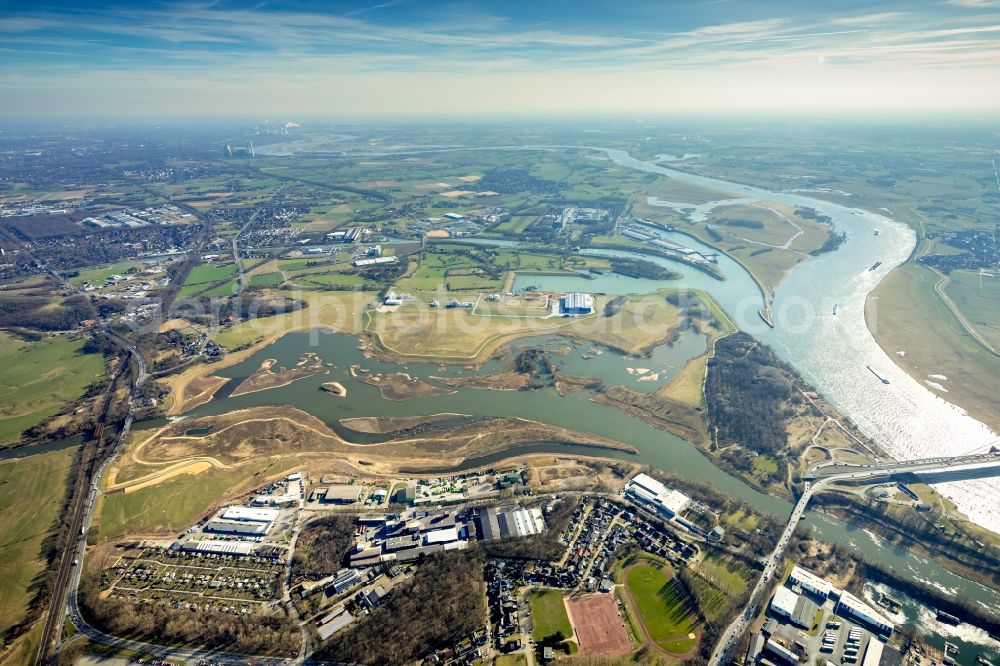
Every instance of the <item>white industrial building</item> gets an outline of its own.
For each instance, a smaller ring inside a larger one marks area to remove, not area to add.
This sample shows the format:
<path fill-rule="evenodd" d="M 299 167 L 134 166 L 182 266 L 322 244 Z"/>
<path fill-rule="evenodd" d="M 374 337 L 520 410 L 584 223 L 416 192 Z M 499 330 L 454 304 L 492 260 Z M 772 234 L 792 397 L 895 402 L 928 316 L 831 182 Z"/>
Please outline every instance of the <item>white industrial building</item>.
<path fill-rule="evenodd" d="M 591 294 L 575 292 L 565 294 L 561 300 L 561 312 L 564 314 L 591 314 L 594 310 L 594 299 Z"/>
<path fill-rule="evenodd" d="M 458 540 L 458 532 L 456 526 L 430 531 L 425 533 L 423 537 L 424 545 L 441 544 L 447 544 Z"/>
<path fill-rule="evenodd" d="M 691 500 L 678 490 L 669 489 L 662 483 L 643 473 L 641 473 L 632 478 L 625 487 L 626 495 L 641 503 L 649 506 L 654 510 L 668 518 L 672 518 L 686 509 Z"/>
<path fill-rule="evenodd" d="M 324 503 L 351 504 L 357 502 L 361 493 L 360 487 L 356 485 L 344 484 L 339 484 L 315 490 L 315 495 Z"/>
<path fill-rule="evenodd" d="M 193 540 L 185 542 L 179 546 L 182 551 L 224 555 L 243 556 L 252 554 L 256 548 L 256 544 L 236 541 L 227 541 L 209 539 L 205 540 Z"/>
<path fill-rule="evenodd" d="M 241 521 L 211 520 L 205 526 L 204 531 L 215 533 L 248 536 L 263 536 L 267 534 L 270 524 L 266 523 L 262 523 Z"/>
<path fill-rule="evenodd" d="M 802 590 L 821 597 L 824 599 L 828 598 L 834 589 L 831 583 L 796 565 L 792 570 L 789 577 L 789 582 L 793 585 L 798 585 Z"/>
<path fill-rule="evenodd" d="M 219 517 L 224 520 L 254 522 L 271 523 L 276 520 L 279 514 L 278 510 L 265 508 L 254 508 L 242 506 L 229 506 Z"/>
<path fill-rule="evenodd" d="M 519 507 L 499 510 L 489 507 L 482 510 L 478 520 L 483 540 L 488 541 L 498 539 L 517 538 L 542 533 L 545 528 L 544 518 L 540 509 L 536 508 L 527 509 Z"/>
<path fill-rule="evenodd" d="M 240 506 L 229 506 L 212 520 L 210 525 L 232 528 L 227 530 L 221 529 L 214 530 L 250 535 L 263 535 L 268 533 L 279 514 L 278 509 Z M 238 527 L 241 523 L 244 527 Z"/>
<path fill-rule="evenodd" d="M 290 493 L 285 493 L 281 494 L 267 494 L 255 496 L 251 502 L 255 507 L 266 506 L 290 506 L 296 504 L 299 498 L 298 494 Z"/>
<path fill-rule="evenodd" d="M 811 629 L 818 609 L 817 605 L 807 598 L 786 587 L 779 587 L 772 598 L 769 608 L 772 614 L 786 619 L 793 624 L 804 629 Z"/>
<path fill-rule="evenodd" d="M 392 264 L 397 262 L 398 260 L 396 256 L 391 256 L 387 257 L 381 257 L 358 259 L 354 260 L 351 264 L 355 267 L 365 267 L 384 264 Z"/>
<path fill-rule="evenodd" d="M 890 636 L 894 629 L 894 624 L 874 609 L 861 600 L 848 592 L 842 591 L 834 610 L 836 614 L 853 620 L 876 630 L 882 635 Z"/>

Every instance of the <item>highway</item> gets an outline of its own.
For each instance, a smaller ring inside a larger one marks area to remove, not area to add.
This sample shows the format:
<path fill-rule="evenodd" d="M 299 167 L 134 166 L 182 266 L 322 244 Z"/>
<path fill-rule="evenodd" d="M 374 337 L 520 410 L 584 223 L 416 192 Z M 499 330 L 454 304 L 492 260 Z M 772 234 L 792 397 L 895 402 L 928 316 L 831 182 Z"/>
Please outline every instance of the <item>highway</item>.
<path fill-rule="evenodd" d="M 723 666 L 731 661 L 733 650 L 757 613 L 761 600 L 769 588 L 771 579 L 783 557 L 784 552 L 814 493 L 820 490 L 822 486 L 833 481 L 827 479 L 814 485 L 806 484 L 806 489 L 792 511 L 787 524 L 774 549 L 765 561 L 761 576 L 754 588 L 744 609 L 723 634 L 717 644 L 709 662 L 709 666 Z"/>

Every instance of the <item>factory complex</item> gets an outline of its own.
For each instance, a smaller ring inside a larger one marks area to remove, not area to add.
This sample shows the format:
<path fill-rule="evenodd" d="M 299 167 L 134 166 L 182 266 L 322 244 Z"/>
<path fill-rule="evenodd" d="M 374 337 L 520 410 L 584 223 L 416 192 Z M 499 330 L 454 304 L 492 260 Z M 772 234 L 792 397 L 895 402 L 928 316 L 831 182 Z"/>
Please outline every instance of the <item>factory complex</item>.
<path fill-rule="evenodd" d="M 784 584 L 777 588 L 767 608 L 760 630 L 752 635 L 746 663 L 764 666 L 797 666 L 802 663 L 823 663 L 850 666 L 898 666 L 901 660 L 900 652 L 885 645 L 896 626 L 880 612 L 848 591 L 839 589 L 828 581 L 799 566 L 794 566 Z"/>
<path fill-rule="evenodd" d="M 677 517 L 680 513 L 686 509 L 690 502 L 688 497 L 676 490 L 669 489 L 662 483 L 643 473 L 639 473 L 625 485 L 625 495 L 630 499 L 669 519 Z"/>
<path fill-rule="evenodd" d="M 349 556 L 350 567 L 367 567 L 389 562 L 409 562 L 434 553 L 467 548 L 470 541 L 479 540 L 485 541 L 523 537 L 541 533 L 546 528 L 541 510 L 537 508 L 527 509 L 515 506 L 503 508 L 487 507 L 480 510 L 468 509 L 438 512 L 414 511 L 393 516 L 366 516 L 359 519 L 361 525 L 359 538 Z"/>

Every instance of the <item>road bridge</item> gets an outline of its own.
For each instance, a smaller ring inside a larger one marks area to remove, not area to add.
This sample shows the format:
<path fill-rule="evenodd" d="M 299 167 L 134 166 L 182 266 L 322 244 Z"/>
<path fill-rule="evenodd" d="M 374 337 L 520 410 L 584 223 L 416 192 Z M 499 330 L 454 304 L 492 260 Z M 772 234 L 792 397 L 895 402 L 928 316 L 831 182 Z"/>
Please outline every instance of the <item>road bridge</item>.
<path fill-rule="evenodd" d="M 866 465 L 862 464 L 824 463 L 813 467 L 803 476 L 803 480 L 812 481 L 838 477 L 849 482 L 859 482 L 881 478 L 906 475 L 953 474 L 961 474 L 962 478 L 980 478 L 1000 475 L 1000 451 L 992 450 L 985 453 L 946 457 L 938 457 L 905 461 L 893 461 Z"/>
<path fill-rule="evenodd" d="M 794 532 L 805 513 L 808 504 L 814 495 L 837 483 L 854 483 L 900 475 L 950 473 L 960 470 L 971 478 L 1000 475 L 1000 453 L 992 450 L 988 453 L 861 465 L 830 464 L 814 467 L 806 478 L 803 493 L 796 504 L 774 549 L 764 561 L 764 567 L 760 578 L 754 588 L 744 609 L 724 632 L 716 646 L 709 661 L 709 666 L 724 666 L 732 661 L 734 650 L 756 614 Z"/>

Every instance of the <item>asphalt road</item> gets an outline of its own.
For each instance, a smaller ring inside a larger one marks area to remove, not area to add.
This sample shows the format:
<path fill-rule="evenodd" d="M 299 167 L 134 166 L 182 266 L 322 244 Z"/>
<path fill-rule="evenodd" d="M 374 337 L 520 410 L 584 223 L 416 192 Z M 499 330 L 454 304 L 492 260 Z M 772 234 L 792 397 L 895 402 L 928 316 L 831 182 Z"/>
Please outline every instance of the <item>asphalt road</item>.
<path fill-rule="evenodd" d="M 798 524 L 804 515 L 808 504 L 814 494 L 823 490 L 827 485 L 844 481 L 856 481 L 898 474 L 946 470 L 956 465 L 966 464 L 971 461 L 1000 463 L 1000 454 L 983 454 L 976 456 L 963 456 L 893 463 L 884 463 L 880 465 L 860 467 L 856 470 L 827 476 L 811 484 L 807 483 L 803 494 L 795 506 L 786 526 L 773 551 L 764 562 L 764 567 L 760 578 L 754 588 L 746 607 L 726 630 L 717 644 L 709 662 L 709 666 L 723 666 L 731 661 L 733 650 L 755 616 L 764 595 Z"/>

